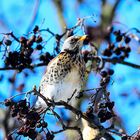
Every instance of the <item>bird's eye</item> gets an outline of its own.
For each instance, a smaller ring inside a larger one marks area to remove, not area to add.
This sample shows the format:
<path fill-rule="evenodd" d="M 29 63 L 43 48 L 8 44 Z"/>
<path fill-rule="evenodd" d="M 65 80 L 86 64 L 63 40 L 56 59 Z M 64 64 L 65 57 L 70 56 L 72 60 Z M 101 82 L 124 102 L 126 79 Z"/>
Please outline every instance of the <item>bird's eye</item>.
<path fill-rule="evenodd" d="M 75 43 L 79 40 L 76 38 L 72 38 L 71 41 L 71 43 Z"/>

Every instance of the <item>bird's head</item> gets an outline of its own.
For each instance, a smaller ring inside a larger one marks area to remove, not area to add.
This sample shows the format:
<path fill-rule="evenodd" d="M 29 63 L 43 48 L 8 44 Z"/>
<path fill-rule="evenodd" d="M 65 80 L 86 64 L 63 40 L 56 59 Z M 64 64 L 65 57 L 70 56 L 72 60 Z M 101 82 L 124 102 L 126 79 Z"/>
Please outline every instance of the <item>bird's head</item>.
<path fill-rule="evenodd" d="M 82 35 L 84 36 L 72 36 L 67 38 L 64 42 L 63 46 L 62 47 L 62 51 L 60 52 L 73 52 L 74 53 L 79 52 L 80 48 L 83 46 L 83 42 L 87 37 L 87 35 Z"/>

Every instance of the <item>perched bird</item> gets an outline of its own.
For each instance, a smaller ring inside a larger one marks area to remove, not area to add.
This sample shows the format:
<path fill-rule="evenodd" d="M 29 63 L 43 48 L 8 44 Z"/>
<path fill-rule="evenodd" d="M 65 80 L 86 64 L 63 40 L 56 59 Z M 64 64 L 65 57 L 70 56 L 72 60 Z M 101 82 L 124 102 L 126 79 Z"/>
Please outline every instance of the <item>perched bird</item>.
<path fill-rule="evenodd" d="M 82 117 L 83 130 L 82 132 L 83 140 L 115 140 L 106 130 L 100 123 L 99 118 L 98 119 L 97 115 L 94 114 L 92 109 L 90 107 L 84 114 L 88 119 L 88 121 L 83 118 Z"/>
<path fill-rule="evenodd" d="M 73 97 L 70 101 L 71 105 L 72 104 L 76 101 L 74 101 L 76 95 L 81 91 L 83 86 L 84 86 L 85 67 L 85 63 L 81 53 L 81 47 L 83 46 L 83 42 L 86 38 L 87 36 L 85 35 L 83 36 L 73 36 L 69 37 L 65 40 L 61 50 L 60 54 L 56 57 L 48 64 L 47 69 L 47 70 L 41 81 L 40 86 L 40 93 L 46 97 L 55 101 L 61 101 L 59 100 L 67 101 L 72 95 L 75 91 L 75 93 Z M 40 99 L 37 101 L 40 102 L 42 105 L 42 100 Z"/>

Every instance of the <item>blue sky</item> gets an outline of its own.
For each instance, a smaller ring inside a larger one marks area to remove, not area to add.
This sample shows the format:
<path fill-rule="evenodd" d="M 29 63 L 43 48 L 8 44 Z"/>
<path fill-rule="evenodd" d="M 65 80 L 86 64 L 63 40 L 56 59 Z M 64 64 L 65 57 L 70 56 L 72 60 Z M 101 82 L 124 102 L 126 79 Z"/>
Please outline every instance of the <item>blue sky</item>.
<path fill-rule="evenodd" d="M 129 134 L 133 133 L 140 125 L 140 113 L 137 111 L 140 110 L 140 102 L 135 94 L 133 94 L 135 88 L 140 90 L 140 80 L 139 76 L 140 74 L 140 70 L 138 70 L 118 64 L 119 65 L 110 65 L 115 71 L 115 75 L 111 78 L 115 81 L 114 84 L 109 86 L 109 90 L 111 93 L 111 99 L 115 101 L 115 109 L 118 114 L 122 117 L 123 122 L 126 129 Z M 11 0 L 13 1 L 5 0 L 1 0 L 0 5 L 1 5 L 0 14 L 0 32 L 7 32 L 12 31 L 18 36 L 20 36 L 27 33 L 27 30 L 32 19 L 34 10 L 35 2 L 34 0 Z M 73 26 L 76 22 L 76 18 L 86 16 L 93 14 L 95 14 L 96 23 L 87 22 L 93 26 L 97 26 L 100 21 L 101 3 L 97 0 L 87 0 L 79 6 L 75 0 L 70 0 L 68 1 L 64 1 L 64 6 L 66 7 L 63 14 L 68 27 Z M 140 17 L 140 2 L 137 2 L 137 0 L 129 0 L 123 1 L 123 0 L 118 8 L 114 21 L 122 23 L 115 26 L 117 26 L 125 31 L 133 27 L 140 28 L 140 23 L 139 25 Z M 59 22 L 59 18 L 57 14 L 57 10 L 52 0 L 48 0 L 46 1 L 40 1 L 39 11 L 38 12 L 37 17 L 33 26 L 37 25 L 41 28 L 49 28 L 55 33 L 61 33 L 62 29 Z M 26 83 L 26 87 L 25 92 L 31 89 L 33 85 L 39 85 L 41 77 L 42 77 L 45 67 L 37 68 L 37 73 L 31 75 Z M 134 41 L 130 46 L 135 50 L 130 54 L 130 58 L 125 61 L 127 61 L 135 63 L 140 64 L 139 61 L 140 57 L 137 51 L 139 44 Z M 0 98 L 1 99 L 7 98 L 9 95 L 5 89 L 11 89 L 9 84 L 5 78 L 4 81 L 0 85 L 0 94 L 2 95 Z M 47 50 L 53 53 L 54 39 L 51 39 L 47 44 Z M 95 74 L 91 74 L 90 81 L 89 79 L 88 87 L 92 87 L 90 83 L 97 83 L 98 79 L 93 79 L 97 76 Z M 118 95 L 121 93 L 125 93 L 125 92 L 129 93 L 128 99 L 122 98 Z M 12 71 L 6 72 L 0 71 L 0 75 L 4 73 L 7 77 L 13 73 Z M 18 78 L 19 83 L 24 80 L 22 75 L 19 73 Z M 136 101 L 136 104 L 132 106 L 129 105 L 132 100 Z M 114 4 L 114 0 L 108 0 L 110 4 Z M 0 66 L 2 66 L 2 61 L 0 61 Z"/>

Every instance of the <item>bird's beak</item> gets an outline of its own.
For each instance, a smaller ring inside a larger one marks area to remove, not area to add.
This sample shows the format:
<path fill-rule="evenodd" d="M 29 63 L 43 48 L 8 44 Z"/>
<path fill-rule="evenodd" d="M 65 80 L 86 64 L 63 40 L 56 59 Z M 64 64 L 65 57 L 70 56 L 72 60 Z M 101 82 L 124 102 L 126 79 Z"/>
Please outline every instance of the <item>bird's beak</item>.
<path fill-rule="evenodd" d="M 80 37 L 79 40 L 80 41 L 84 41 L 87 37 L 87 35 L 84 35 Z"/>

